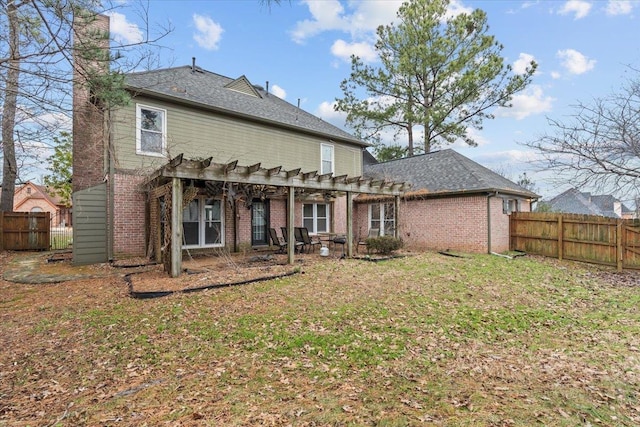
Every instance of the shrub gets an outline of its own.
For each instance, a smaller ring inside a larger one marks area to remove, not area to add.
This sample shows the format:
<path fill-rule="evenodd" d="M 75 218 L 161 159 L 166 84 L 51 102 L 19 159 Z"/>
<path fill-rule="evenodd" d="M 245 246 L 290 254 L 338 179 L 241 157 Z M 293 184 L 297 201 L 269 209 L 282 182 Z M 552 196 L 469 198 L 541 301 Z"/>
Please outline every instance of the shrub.
<path fill-rule="evenodd" d="M 387 255 L 398 249 L 402 248 L 403 244 L 402 240 L 398 238 L 391 236 L 380 236 L 366 239 L 366 242 L 368 250 Z"/>

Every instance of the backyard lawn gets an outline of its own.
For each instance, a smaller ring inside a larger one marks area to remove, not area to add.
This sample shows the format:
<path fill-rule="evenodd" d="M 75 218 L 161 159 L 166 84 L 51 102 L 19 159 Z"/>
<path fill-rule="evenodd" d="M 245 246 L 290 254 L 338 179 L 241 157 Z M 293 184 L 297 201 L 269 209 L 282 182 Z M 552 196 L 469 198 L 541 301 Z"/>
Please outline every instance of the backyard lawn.
<path fill-rule="evenodd" d="M 47 285 L 25 285 L 0 281 L 0 426 L 280 426 L 419 426 L 640 426 L 640 275 L 527 256 L 513 259 L 487 255 L 452 257 L 426 252 L 383 262 L 329 259 L 301 264 L 300 274 L 269 281 L 143 300 L 129 298 L 126 282 L 120 276 Z M 0 252 L 0 267 L 15 255 Z"/>

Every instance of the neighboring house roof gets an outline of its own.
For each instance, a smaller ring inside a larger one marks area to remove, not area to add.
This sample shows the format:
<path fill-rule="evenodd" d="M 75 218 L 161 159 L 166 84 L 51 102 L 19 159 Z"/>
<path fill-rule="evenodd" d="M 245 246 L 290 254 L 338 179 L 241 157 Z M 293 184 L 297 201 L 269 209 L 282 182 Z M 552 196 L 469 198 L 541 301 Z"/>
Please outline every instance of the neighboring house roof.
<path fill-rule="evenodd" d="M 52 206 L 54 208 L 64 206 L 64 204 L 59 196 L 50 194 L 46 186 L 35 184 L 31 182 L 27 182 L 17 186 L 14 193 L 14 197 L 20 192 L 25 191 L 29 187 L 35 189 L 32 193 L 26 196 L 18 203 L 14 206 L 14 210 L 18 208 L 29 200 L 40 199 Z"/>
<path fill-rule="evenodd" d="M 615 208 L 615 203 L 620 203 L 621 213 L 631 213 L 632 211 L 612 195 L 592 195 L 588 192 L 581 192 L 575 188 L 571 188 L 549 200 L 545 202 L 553 211 L 580 214 L 595 215 L 618 218 L 620 217 Z"/>
<path fill-rule="evenodd" d="M 421 155 L 370 165 L 365 165 L 364 170 L 365 176 L 377 179 L 391 179 L 397 181 L 405 181 L 412 184 L 411 190 L 407 195 L 451 194 L 470 193 L 493 192 L 505 193 L 530 198 L 538 198 L 538 195 L 462 155 L 451 149 L 446 149 Z"/>
<path fill-rule="evenodd" d="M 259 86 L 251 84 L 245 76 L 234 79 L 204 70 L 198 67 L 184 66 L 129 74 L 125 75 L 125 84 L 132 92 L 209 109 L 219 112 L 265 123 L 323 136 L 365 147 L 369 144 L 356 138 L 345 131 L 283 100 Z"/>

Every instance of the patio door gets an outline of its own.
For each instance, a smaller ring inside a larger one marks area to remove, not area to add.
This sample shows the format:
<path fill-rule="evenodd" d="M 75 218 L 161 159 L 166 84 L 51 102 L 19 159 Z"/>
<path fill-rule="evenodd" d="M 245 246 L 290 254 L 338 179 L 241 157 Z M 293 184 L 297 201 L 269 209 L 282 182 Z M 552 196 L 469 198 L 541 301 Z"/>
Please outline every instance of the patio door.
<path fill-rule="evenodd" d="M 252 246 L 269 245 L 269 238 L 268 232 L 269 224 L 269 200 L 254 200 L 252 203 Z"/>

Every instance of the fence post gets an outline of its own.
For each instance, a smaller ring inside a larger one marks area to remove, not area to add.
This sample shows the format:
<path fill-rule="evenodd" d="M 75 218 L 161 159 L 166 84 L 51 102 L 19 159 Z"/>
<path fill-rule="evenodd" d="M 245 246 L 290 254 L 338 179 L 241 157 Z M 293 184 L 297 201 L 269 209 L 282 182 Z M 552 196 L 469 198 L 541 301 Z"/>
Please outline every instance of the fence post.
<path fill-rule="evenodd" d="M 622 220 L 618 220 L 616 231 L 617 236 L 616 237 L 617 242 L 616 261 L 617 271 L 620 272 L 623 270 L 623 255 L 624 257 L 623 248 L 623 224 Z"/>
<path fill-rule="evenodd" d="M 3 250 L 4 232 L 4 212 L 2 211 L 0 211 L 0 250 Z"/>
<path fill-rule="evenodd" d="M 561 260 L 563 259 L 563 219 L 562 214 L 559 214 L 558 217 L 558 259 Z"/>

